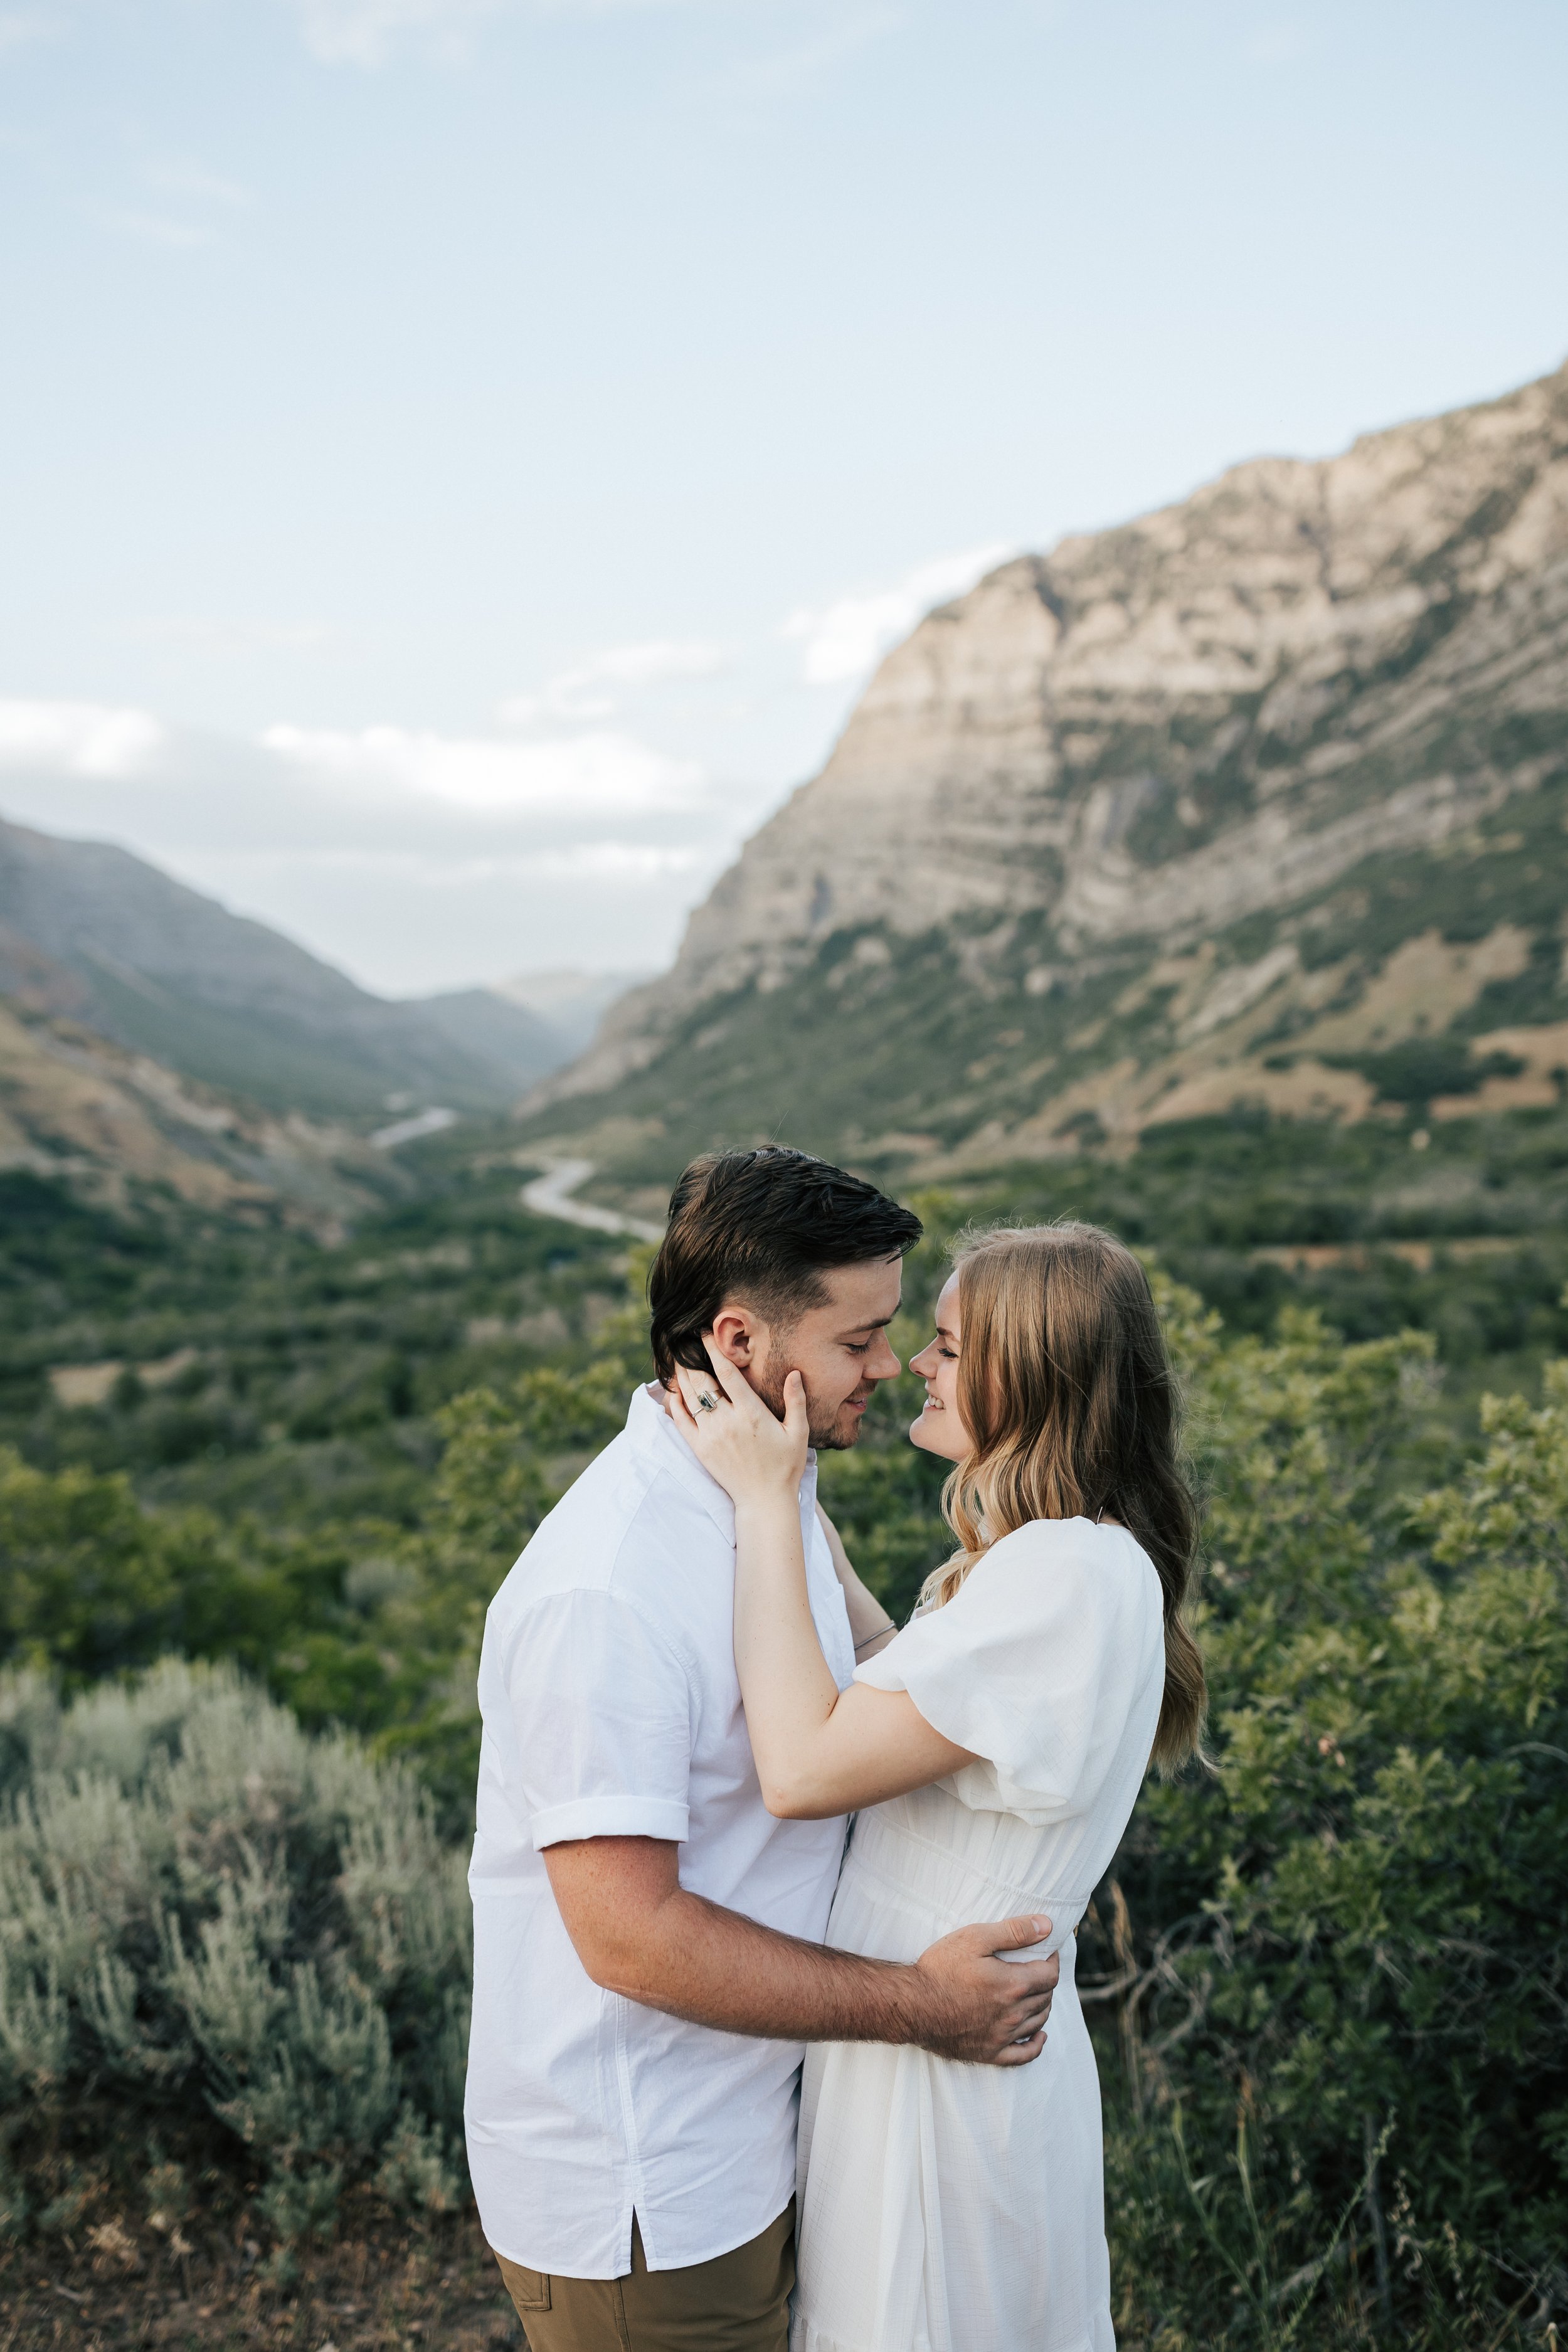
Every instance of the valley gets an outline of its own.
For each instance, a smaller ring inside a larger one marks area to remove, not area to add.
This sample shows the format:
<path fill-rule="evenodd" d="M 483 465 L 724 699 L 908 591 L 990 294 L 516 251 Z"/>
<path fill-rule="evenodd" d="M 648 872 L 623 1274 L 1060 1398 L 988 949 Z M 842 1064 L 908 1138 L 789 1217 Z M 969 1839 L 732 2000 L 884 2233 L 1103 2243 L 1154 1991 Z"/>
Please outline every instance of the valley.
<path fill-rule="evenodd" d="M 906 1362 L 967 1223 L 1086 1216 L 1144 1254 L 1181 1382 L 1205 1526 L 1201 1607 L 1215 1769 L 1150 1785 L 1077 1946 L 1106 2097 L 1108 2216 L 1119 2339 L 1142 2352 L 1243 2343 L 1527 2352 L 1563 2307 L 1564 1959 L 1543 1886 L 1563 1875 L 1568 1349 L 1568 371 L 1499 403 L 1373 436 L 1336 460 L 1255 462 L 1160 515 L 1004 565 L 888 656 L 827 763 L 756 835 L 696 915 L 673 970 L 628 992 L 558 974 L 395 1005 L 117 849 L 0 830 L 0 2327 L 24 2347 L 55 2341 L 34 2277 L 140 2344 L 169 2307 L 220 2342 L 374 2340 L 458 2288 L 488 2326 L 462 2181 L 460 2057 L 469 1969 L 462 1878 L 479 1744 L 474 1675 L 488 1601 L 540 1518 L 617 1429 L 647 1364 L 643 1282 L 673 1177 L 697 1150 L 779 1137 L 847 1161 L 911 1202 L 925 1223 L 890 1339 Z M 820 1491 L 866 1580 L 901 1618 L 948 1546 L 938 1463 L 905 1442 L 920 1386 L 906 1374 L 877 1391 L 856 1450 L 823 1457 Z M 247 2121 L 170 1931 L 266 1992 L 244 2063 L 284 2069 L 265 2119 Z M 244 1856 L 234 1879 L 174 1867 L 164 1748 L 188 1737 L 212 1764 L 212 1832 Z M 309 1984 L 400 2067 L 397 2118 L 342 2107 L 337 2020 Z M 129 1821 L 168 1865 L 156 1918 L 122 1867 Z M 396 2242 L 405 2270 L 370 2294 L 371 2249 Z"/>

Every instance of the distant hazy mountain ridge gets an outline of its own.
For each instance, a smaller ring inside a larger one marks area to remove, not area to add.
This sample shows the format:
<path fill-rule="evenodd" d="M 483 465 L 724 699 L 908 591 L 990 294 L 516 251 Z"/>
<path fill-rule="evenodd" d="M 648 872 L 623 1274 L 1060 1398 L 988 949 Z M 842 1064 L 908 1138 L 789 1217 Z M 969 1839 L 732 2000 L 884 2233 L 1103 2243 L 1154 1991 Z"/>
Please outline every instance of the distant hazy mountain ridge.
<path fill-rule="evenodd" d="M 587 973 L 578 971 L 551 970 L 520 974 L 485 987 L 447 992 L 417 1000 L 417 1009 L 464 1050 L 507 1076 L 514 1096 L 583 1053 L 591 1044 L 605 1010 L 628 989 L 647 976 L 642 973 Z"/>
<path fill-rule="evenodd" d="M 401 1100 L 500 1109 L 588 1042 L 581 1006 L 592 1003 L 595 1019 L 621 983 L 579 975 L 544 974 L 544 989 L 562 1017 L 542 1017 L 519 999 L 528 982 L 510 982 L 511 994 L 479 988 L 405 1003 L 380 999 L 264 924 L 239 916 L 112 845 L 64 840 L 0 821 L 0 993 L 31 1013 L 60 1015 L 202 1083 L 233 1090 L 271 1108 L 363 1119 Z"/>
<path fill-rule="evenodd" d="M 758 835 L 695 915 L 672 972 L 622 1001 L 589 1055 L 535 1092 L 534 1131 L 668 1117 L 683 1135 L 776 1125 L 870 1146 L 890 1127 L 916 1159 L 1055 1150 L 1075 1121 L 1111 1134 L 1242 1097 L 1359 1116 L 1390 1076 L 1355 1065 L 1413 1036 L 1459 1028 L 1452 1091 L 1466 1092 L 1472 1035 L 1563 1017 L 1555 925 L 1568 897 L 1560 795 L 1568 755 L 1568 368 L 1495 403 L 1366 436 L 1337 458 L 1244 464 L 1176 507 L 1007 564 L 923 623 L 879 670 L 827 764 Z M 1514 1043 L 1476 1081 L 1549 1086 L 1551 1049 Z"/>

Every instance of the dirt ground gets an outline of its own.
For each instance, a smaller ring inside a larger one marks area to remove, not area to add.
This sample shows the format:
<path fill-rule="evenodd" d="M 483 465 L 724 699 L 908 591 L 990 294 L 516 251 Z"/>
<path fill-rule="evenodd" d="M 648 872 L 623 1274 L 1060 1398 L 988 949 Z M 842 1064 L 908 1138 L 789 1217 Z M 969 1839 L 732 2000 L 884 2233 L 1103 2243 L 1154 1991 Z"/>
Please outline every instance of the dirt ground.
<path fill-rule="evenodd" d="M 203 2233 L 194 2221 L 170 2235 L 112 2220 L 67 2237 L 0 2250 L 0 2352 L 132 2352 L 132 2347 L 160 2347 L 160 2352 L 525 2352 L 521 2332 L 472 2213 L 411 2231 L 392 2223 L 345 2235 L 330 2248 L 300 2251 L 292 2279 L 279 2278 L 253 2238 Z"/>

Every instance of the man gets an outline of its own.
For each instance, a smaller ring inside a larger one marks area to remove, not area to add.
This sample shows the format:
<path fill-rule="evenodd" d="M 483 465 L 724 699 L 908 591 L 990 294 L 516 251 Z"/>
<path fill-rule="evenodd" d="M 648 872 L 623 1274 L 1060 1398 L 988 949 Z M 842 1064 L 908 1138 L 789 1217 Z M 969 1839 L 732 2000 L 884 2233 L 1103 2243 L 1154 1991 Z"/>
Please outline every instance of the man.
<path fill-rule="evenodd" d="M 823 1948 L 846 1822 L 775 1820 L 765 1811 L 751 1756 L 732 1657 L 733 1507 L 675 1430 L 658 1385 L 633 1396 L 626 1425 L 541 1526 L 489 1608 L 479 1682 L 484 1725 L 474 1857 L 475 2003 L 465 2114 L 479 2210 L 534 2352 L 784 2352 L 793 2265 L 795 2106 L 802 2043 L 810 2039 L 913 2042 L 950 2058 L 1011 2065 L 1037 2055 L 1058 1963 L 994 1957 L 1039 1941 L 1046 1923 L 1027 1918 L 962 1929 L 903 1967 Z M 667 1382 L 677 1362 L 707 1370 L 706 1332 L 777 1412 L 789 1370 L 803 1373 L 816 1447 L 853 1446 L 874 1386 L 900 1370 L 885 1337 L 920 1221 L 870 1186 L 800 1151 L 767 1147 L 700 1159 L 681 1177 L 649 1283 L 655 1367 Z M 841 1688 L 891 1622 L 857 1579 L 816 1507 L 813 1456 L 800 1498 L 813 1617 Z"/>

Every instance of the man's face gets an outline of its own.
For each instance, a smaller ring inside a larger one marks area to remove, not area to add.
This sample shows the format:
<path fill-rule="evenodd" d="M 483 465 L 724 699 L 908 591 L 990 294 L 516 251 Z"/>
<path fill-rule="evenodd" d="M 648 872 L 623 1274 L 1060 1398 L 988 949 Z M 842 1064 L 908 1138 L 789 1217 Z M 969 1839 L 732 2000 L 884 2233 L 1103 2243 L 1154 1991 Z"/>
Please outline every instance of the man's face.
<path fill-rule="evenodd" d="M 899 1257 L 823 1270 L 828 1296 L 824 1304 L 805 1309 L 789 1325 L 773 1327 L 742 1305 L 725 1305 L 715 1318 L 714 1336 L 723 1352 L 744 1370 L 754 1390 L 782 1419 L 784 1379 L 792 1369 L 801 1372 L 806 1391 L 811 1442 L 819 1450 L 843 1450 L 857 1444 L 866 1407 L 878 1382 L 896 1376 L 902 1367 L 886 1339 L 886 1327 L 900 1306 L 902 1261 Z"/>

